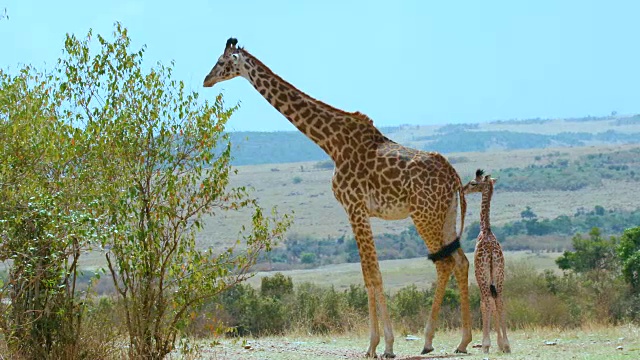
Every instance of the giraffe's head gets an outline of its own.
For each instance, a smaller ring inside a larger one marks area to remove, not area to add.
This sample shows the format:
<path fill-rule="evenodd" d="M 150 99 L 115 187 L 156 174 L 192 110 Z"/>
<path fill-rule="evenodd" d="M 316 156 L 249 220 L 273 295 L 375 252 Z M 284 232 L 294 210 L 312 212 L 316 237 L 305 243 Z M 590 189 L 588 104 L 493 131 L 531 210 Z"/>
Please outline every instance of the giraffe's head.
<path fill-rule="evenodd" d="M 484 175 L 484 171 L 481 169 L 476 170 L 476 177 L 472 180 L 467 183 L 463 188 L 464 193 L 467 194 L 472 193 L 481 192 L 488 187 L 493 187 L 497 180 L 493 178 L 489 175 Z"/>
<path fill-rule="evenodd" d="M 227 41 L 224 52 L 218 59 L 217 62 L 205 78 L 203 84 L 204 87 L 211 87 L 217 83 L 228 80 L 241 75 L 244 67 L 245 56 L 241 48 L 237 47 L 237 39 L 233 38 L 229 38 Z"/>

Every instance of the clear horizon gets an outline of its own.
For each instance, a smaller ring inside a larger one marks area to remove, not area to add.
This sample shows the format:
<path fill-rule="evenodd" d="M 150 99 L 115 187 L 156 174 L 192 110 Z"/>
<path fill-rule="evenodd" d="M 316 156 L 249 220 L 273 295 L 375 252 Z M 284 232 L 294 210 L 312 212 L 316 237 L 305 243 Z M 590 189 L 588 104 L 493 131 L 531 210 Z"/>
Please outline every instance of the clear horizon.
<path fill-rule="evenodd" d="M 232 36 L 281 77 L 315 98 L 347 111 L 360 111 L 370 116 L 378 127 L 395 126 L 403 124 L 436 125 L 536 118 L 565 118 L 638 113 L 639 54 L 637 39 L 640 34 L 640 1 L 491 1 L 487 2 L 459 1 L 440 3 L 417 1 L 330 1 L 321 2 L 271 1 L 246 0 L 240 8 L 231 2 L 210 3 L 202 0 L 181 3 L 143 0 L 91 3 L 74 0 L 58 3 L 29 0 L 10 0 L 0 5 L 10 18 L 0 21 L 1 68 L 12 70 L 25 63 L 46 69 L 61 55 L 66 32 L 82 37 L 90 30 L 109 37 L 117 20 L 128 28 L 134 51 L 146 44 L 146 64 L 175 60 L 174 75 L 203 98 L 212 99 L 221 91 L 228 105 L 241 101 L 241 107 L 228 124 L 228 131 L 292 131 L 296 129 L 261 97 L 245 79 L 236 79 L 217 85 L 212 89 L 202 89 L 202 81 L 221 53 L 227 38 Z"/>

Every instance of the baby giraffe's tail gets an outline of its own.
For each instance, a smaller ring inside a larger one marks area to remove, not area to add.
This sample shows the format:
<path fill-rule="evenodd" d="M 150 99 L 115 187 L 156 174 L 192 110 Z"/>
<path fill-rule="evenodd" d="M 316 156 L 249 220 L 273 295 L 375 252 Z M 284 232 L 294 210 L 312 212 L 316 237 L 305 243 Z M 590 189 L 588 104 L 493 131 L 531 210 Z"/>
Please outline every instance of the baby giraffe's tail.
<path fill-rule="evenodd" d="M 494 269 L 494 264 L 495 258 L 493 254 L 491 255 L 490 270 L 491 278 L 490 291 L 491 295 L 494 299 L 498 297 L 498 292 L 495 283 L 494 274 L 495 276 Z"/>

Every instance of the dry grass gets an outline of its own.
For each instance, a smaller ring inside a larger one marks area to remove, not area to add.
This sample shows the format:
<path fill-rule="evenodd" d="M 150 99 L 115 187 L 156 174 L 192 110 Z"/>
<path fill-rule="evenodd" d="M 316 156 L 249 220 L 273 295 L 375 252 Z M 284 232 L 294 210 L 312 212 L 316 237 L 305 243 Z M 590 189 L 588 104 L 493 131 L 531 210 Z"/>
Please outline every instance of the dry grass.
<path fill-rule="evenodd" d="M 333 195 L 331 189 L 332 170 L 317 171 L 312 167 L 316 162 L 245 166 L 238 167 L 238 174 L 232 178 L 232 185 L 253 187 L 261 205 L 269 208 L 276 205 L 282 213 L 294 212 L 294 222 L 290 232 L 317 237 L 351 235 L 351 229 L 344 211 Z M 637 183 L 618 181 L 610 181 L 597 188 L 587 188 L 574 191 L 496 192 L 492 204 L 492 221 L 497 224 L 519 219 L 521 211 L 528 205 L 541 217 L 552 218 L 561 215 L 572 214 L 580 207 L 591 209 L 597 204 L 606 208 L 635 209 L 640 203 L 640 192 L 635 191 Z M 469 162 L 454 164 L 464 181 L 469 180 L 477 168 L 481 167 L 490 172 L 509 167 L 522 167 L 534 163 L 536 156 L 558 151 L 573 159 L 585 154 L 616 151 L 637 146 L 608 146 L 548 149 L 451 154 L 468 158 Z M 206 246 L 223 247 L 235 241 L 240 224 L 248 224 L 249 214 L 245 213 L 220 213 L 206 220 L 204 229 L 198 236 L 199 243 Z M 371 220 L 374 233 L 399 233 L 411 224 L 410 220 L 394 221 Z M 469 196 L 468 217 L 472 220 L 476 219 L 480 198 Z M 303 179 L 298 185 L 293 183 L 294 176 Z"/>
<path fill-rule="evenodd" d="M 402 288 L 411 285 L 415 285 L 419 288 L 429 288 L 436 279 L 436 270 L 432 262 L 423 257 L 419 258 L 381 261 L 380 266 L 386 291 L 393 293 Z M 360 263 L 339 264 L 323 266 L 316 269 L 283 271 L 283 274 L 292 278 L 294 285 L 306 282 L 310 282 L 323 286 L 334 286 L 337 291 L 348 289 L 350 285 L 364 285 L 361 272 Z M 539 272 L 546 269 L 558 270 L 555 259 L 562 254 L 556 253 L 534 253 L 527 251 L 507 251 L 505 255 L 506 265 L 517 264 L 530 264 L 532 268 Z M 260 272 L 248 281 L 252 286 L 259 287 L 262 278 L 266 276 L 273 276 L 273 272 Z M 468 252 L 467 256 L 473 270 L 473 254 Z M 475 284 L 475 279 L 471 270 L 470 281 Z"/>
<path fill-rule="evenodd" d="M 473 332 L 474 339 L 468 349 L 469 355 L 452 354 L 460 339 L 459 330 L 447 330 L 437 331 L 434 341 L 435 351 L 429 356 L 419 356 L 423 343 L 422 334 L 414 334 L 421 339 L 409 341 L 397 333 L 394 349 L 398 359 L 407 360 L 447 358 L 452 359 L 492 359 L 501 358 L 514 360 L 535 359 L 635 359 L 640 358 L 640 328 L 630 325 L 611 327 L 594 325 L 578 329 L 564 330 L 552 328 L 538 328 L 512 331 L 508 333 L 512 350 L 511 354 L 498 353 L 493 333 L 490 355 L 483 354 L 480 349 L 470 346 L 481 343 L 481 332 L 477 328 Z M 368 334 L 363 330 L 356 333 L 332 336 L 313 336 L 295 335 L 255 339 L 225 340 L 219 345 L 213 346 L 203 343 L 204 347 L 200 354 L 201 359 L 266 359 L 297 360 L 311 359 L 318 360 L 364 358 L 363 355 L 368 345 Z M 383 341 L 378 347 L 379 353 L 384 350 Z M 556 344 L 547 346 L 547 342 Z"/>
<path fill-rule="evenodd" d="M 385 291 L 393 293 L 402 288 L 413 284 L 422 289 L 430 287 L 436 279 L 436 271 L 434 265 L 424 257 L 418 258 L 379 261 L 384 283 Z M 361 270 L 360 263 L 344 263 L 323 266 L 311 269 L 279 271 L 285 275 L 292 278 L 294 285 L 309 282 L 324 286 L 334 286 L 337 291 L 347 290 L 350 285 L 364 285 Z M 505 251 L 505 260 L 507 264 L 528 264 L 538 272 L 548 269 L 559 271 L 554 261 L 561 253 L 536 253 L 529 251 Z M 101 254 L 94 252 L 85 256 L 83 262 L 85 270 L 94 270 L 105 260 Z M 271 271 L 259 271 L 247 282 L 259 289 L 262 277 L 273 276 L 275 272 Z M 468 258 L 473 270 L 473 253 L 467 253 Z M 475 280 L 470 269 L 470 281 L 474 284 Z M 109 283 L 108 278 L 105 284 Z"/>

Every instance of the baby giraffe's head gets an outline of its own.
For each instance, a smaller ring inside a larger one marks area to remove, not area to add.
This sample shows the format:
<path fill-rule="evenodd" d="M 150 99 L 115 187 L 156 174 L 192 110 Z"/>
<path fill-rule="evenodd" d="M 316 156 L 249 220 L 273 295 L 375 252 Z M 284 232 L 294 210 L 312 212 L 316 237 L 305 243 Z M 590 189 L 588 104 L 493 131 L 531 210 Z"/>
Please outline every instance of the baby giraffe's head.
<path fill-rule="evenodd" d="M 489 175 L 484 175 L 484 171 L 481 169 L 477 169 L 475 178 L 467 183 L 463 188 L 464 193 L 467 194 L 471 193 L 482 192 L 488 188 L 492 189 L 497 180 L 493 178 Z"/>

